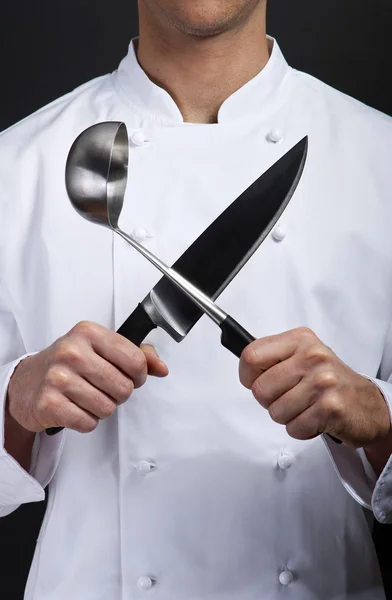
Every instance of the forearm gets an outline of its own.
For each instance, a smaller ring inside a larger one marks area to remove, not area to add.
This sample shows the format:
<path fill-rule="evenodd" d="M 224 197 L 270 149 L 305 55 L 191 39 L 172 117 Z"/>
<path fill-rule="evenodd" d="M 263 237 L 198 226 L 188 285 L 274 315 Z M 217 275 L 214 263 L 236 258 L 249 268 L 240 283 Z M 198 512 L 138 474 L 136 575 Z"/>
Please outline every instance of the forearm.
<path fill-rule="evenodd" d="M 8 401 L 5 410 L 5 436 L 4 441 L 5 450 L 28 472 L 30 469 L 33 446 L 36 434 L 25 429 L 14 420 L 10 414 L 8 408 Z"/>

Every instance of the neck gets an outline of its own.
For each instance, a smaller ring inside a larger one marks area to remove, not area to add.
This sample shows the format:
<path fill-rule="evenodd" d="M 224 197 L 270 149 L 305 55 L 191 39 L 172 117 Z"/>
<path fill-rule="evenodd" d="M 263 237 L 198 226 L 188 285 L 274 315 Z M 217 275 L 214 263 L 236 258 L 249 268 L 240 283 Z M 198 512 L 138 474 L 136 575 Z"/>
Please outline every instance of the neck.
<path fill-rule="evenodd" d="M 169 93 L 178 106 L 185 122 L 202 123 L 216 123 L 220 106 L 226 99 L 259 73 L 268 62 L 269 52 L 266 31 L 265 4 L 261 3 L 249 19 L 235 29 L 218 35 L 204 37 L 186 34 L 171 26 L 165 26 L 155 20 L 143 3 L 139 5 L 140 33 L 137 50 L 139 63 L 150 79 Z"/>

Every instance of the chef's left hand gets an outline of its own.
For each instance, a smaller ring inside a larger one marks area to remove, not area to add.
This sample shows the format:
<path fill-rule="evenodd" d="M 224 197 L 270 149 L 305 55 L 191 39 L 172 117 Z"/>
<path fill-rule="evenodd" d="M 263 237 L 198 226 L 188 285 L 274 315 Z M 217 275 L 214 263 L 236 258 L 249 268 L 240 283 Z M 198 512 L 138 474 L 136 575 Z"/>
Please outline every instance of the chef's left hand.
<path fill-rule="evenodd" d="M 390 413 L 385 400 L 377 386 L 372 382 L 355 372 L 345 364 L 308 328 L 300 328 L 277 335 L 256 340 L 245 349 L 241 356 L 239 369 L 241 382 L 246 388 L 251 389 L 256 399 L 268 412 L 274 421 L 285 426 L 289 435 L 300 440 L 311 439 L 322 433 L 328 433 L 354 448 L 364 447 L 389 436 L 391 431 Z"/>

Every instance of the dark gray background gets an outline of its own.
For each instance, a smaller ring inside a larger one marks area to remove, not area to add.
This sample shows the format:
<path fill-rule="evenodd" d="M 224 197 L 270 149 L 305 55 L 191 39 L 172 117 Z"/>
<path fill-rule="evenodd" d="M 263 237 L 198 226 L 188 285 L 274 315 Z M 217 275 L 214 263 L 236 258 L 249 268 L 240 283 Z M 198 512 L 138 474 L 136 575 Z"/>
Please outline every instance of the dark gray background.
<path fill-rule="evenodd" d="M 109 2 L 80 0 L 0 0 L 0 55 L 1 75 L 0 98 L 0 130 L 4 129 L 50 101 L 92 78 L 113 70 L 127 50 L 129 39 L 137 33 L 136 0 L 113 0 Z M 392 69 L 391 33 L 392 25 L 392 0 L 269 0 L 268 31 L 278 39 L 288 61 L 294 66 L 310 73 L 343 91 L 382 111 L 392 115 L 392 95 L 389 82 Z M 22 507 L 9 517 L 0 520 L 0 597 L 5 600 L 22 600 L 24 585 L 45 506 L 41 503 Z M 392 599 L 392 571 L 391 562 L 392 534 L 389 527 L 376 526 L 374 535 L 387 588 Z"/>

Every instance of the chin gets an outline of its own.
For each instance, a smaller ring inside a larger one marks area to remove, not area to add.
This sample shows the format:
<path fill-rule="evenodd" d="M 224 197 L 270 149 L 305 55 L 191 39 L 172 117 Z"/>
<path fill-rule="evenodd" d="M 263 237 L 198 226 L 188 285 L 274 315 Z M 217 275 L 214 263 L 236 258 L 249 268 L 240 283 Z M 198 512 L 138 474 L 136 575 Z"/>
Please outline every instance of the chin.
<path fill-rule="evenodd" d="M 262 0 L 148 0 L 148 4 L 155 4 L 166 17 L 180 30 L 187 34 L 199 36 L 208 36 L 217 35 L 229 30 L 234 27 L 249 16 L 260 2 Z"/>

